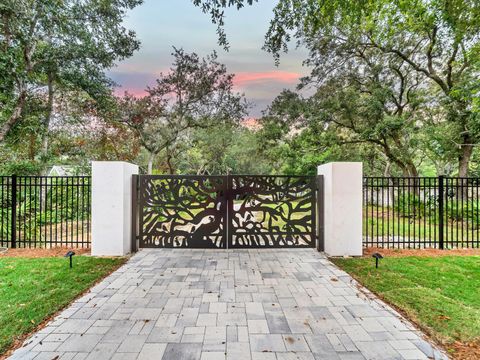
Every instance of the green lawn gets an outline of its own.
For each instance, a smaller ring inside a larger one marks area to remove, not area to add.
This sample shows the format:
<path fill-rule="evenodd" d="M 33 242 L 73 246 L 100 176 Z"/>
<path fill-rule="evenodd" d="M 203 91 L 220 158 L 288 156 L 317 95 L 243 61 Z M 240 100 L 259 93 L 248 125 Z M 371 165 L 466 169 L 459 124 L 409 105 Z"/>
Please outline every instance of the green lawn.
<path fill-rule="evenodd" d="M 393 236 L 420 240 L 421 239 L 429 240 L 433 243 L 437 242 L 439 238 L 438 221 L 438 216 L 429 216 L 423 217 L 420 212 L 415 219 L 407 217 L 390 208 L 373 206 L 370 205 L 363 208 L 363 235 L 367 235 L 375 240 L 376 237 L 384 237 Z M 468 243 L 472 246 L 472 242 L 477 242 L 479 232 L 477 223 L 473 220 L 459 220 L 449 219 L 444 225 L 444 238 L 449 243 L 458 241 L 460 245 Z"/>
<path fill-rule="evenodd" d="M 125 261 L 121 258 L 95 258 L 87 256 L 76 256 L 74 260 L 73 270 L 68 267 L 68 259 L 55 257 L 43 258 L 0 258 L 0 354 L 6 351 L 16 338 L 30 332 L 40 323 L 68 304 L 77 296 L 90 287 L 98 280 L 108 274 Z"/>
<path fill-rule="evenodd" d="M 480 339 L 480 256 L 448 256 L 435 258 L 421 257 L 386 258 L 381 260 L 379 269 L 374 268 L 374 259 L 370 258 L 342 259 L 331 259 L 334 263 L 349 273 L 369 289 L 405 312 L 409 318 L 418 324 L 431 336 L 436 340 L 447 346 L 454 341 L 469 342 L 476 339 Z"/>

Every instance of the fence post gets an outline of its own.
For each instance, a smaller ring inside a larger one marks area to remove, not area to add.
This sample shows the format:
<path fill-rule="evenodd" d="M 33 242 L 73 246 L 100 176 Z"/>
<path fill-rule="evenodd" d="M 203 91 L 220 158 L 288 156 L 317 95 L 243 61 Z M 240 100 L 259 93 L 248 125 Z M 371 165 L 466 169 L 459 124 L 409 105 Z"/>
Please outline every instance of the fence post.
<path fill-rule="evenodd" d="M 438 177 L 439 187 L 438 185 L 439 199 L 439 220 L 438 224 L 439 228 L 439 248 L 443 250 L 444 248 L 444 177 L 445 176 L 441 175 Z"/>
<path fill-rule="evenodd" d="M 323 175 L 317 175 L 317 191 L 316 196 L 317 204 L 317 238 L 316 245 L 317 251 L 322 252 L 325 250 L 324 227 L 324 180 Z"/>
<path fill-rule="evenodd" d="M 333 162 L 318 166 L 317 171 L 317 175 L 323 175 L 324 203 L 324 249 L 325 253 L 331 256 L 362 256 L 362 189 L 363 187 L 362 162 Z"/>
<path fill-rule="evenodd" d="M 131 241 L 131 252 L 133 253 L 138 251 L 138 191 L 139 175 L 135 174 L 132 177 L 132 190 L 131 188 L 132 196 L 132 201 L 131 205 L 132 209 Z"/>
<path fill-rule="evenodd" d="M 16 205 L 17 201 L 16 196 L 17 181 L 17 177 L 16 175 L 12 175 L 11 180 L 12 201 L 11 208 L 11 246 L 12 248 L 16 248 Z"/>
<path fill-rule="evenodd" d="M 123 256 L 130 252 L 132 248 L 132 194 L 132 175 L 138 174 L 138 166 L 124 162 L 118 161 L 92 161 L 92 189 L 91 193 L 92 235 L 92 256 Z"/>

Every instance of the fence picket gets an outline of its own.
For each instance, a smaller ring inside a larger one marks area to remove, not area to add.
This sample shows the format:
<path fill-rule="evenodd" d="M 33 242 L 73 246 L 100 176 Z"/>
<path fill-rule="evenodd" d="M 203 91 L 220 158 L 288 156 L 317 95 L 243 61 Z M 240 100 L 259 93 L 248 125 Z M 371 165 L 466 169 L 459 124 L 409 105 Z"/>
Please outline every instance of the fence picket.
<path fill-rule="evenodd" d="M 89 176 L 13 176 L 1 176 L 0 184 L 2 188 L 0 192 L 0 231 L 1 237 L 0 246 L 14 247 L 43 247 L 48 248 L 57 246 L 90 247 L 90 210 L 89 201 L 91 189 Z"/>
<path fill-rule="evenodd" d="M 363 243 L 365 247 L 406 248 L 448 248 L 479 247 L 479 183 L 479 178 L 455 178 L 443 176 L 410 178 L 402 177 L 364 177 L 364 186 Z"/>

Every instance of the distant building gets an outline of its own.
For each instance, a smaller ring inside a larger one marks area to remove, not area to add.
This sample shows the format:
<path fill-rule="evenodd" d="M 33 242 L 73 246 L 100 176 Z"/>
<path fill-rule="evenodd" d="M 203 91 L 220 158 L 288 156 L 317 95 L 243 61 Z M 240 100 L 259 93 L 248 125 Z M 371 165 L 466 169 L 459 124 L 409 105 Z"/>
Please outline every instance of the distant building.
<path fill-rule="evenodd" d="M 77 176 L 88 175 L 87 171 L 86 171 L 85 167 L 72 165 L 53 165 L 47 172 L 47 176 Z"/>

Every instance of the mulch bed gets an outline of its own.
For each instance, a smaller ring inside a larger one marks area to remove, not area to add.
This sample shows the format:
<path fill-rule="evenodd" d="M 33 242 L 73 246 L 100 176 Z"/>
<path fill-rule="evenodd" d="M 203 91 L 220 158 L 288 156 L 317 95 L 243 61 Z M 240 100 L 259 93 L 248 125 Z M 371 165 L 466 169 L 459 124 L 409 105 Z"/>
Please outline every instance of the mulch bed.
<path fill-rule="evenodd" d="M 5 252 L 5 248 L 0 249 L 0 258 L 7 257 L 15 257 L 34 258 L 51 257 L 55 257 L 64 256 L 69 250 L 73 250 L 77 255 L 81 255 L 90 254 L 90 248 L 78 248 L 58 247 L 46 249 L 44 248 L 23 248 L 7 249 Z"/>
<path fill-rule="evenodd" d="M 405 257 L 409 256 L 426 257 L 458 256 L 470 256 L 475 255 L 480 256 L 480 249 L 450 249 L 446 250 L 432 249 L 390 249 L 370 247 L 363 249 L 363 257 L 370 257 L 374 253 L 379 253 L 384 256 L 389 257 Z"/>
<path fill-rule="evenodd" d="M 463 343 L 457 342 L 453 343 L 450 347 L 454 349 L 455 351 L 453 358 L 459 360 L 476 360 L 480 359 L 480 340 L 469 343 Z"/>

